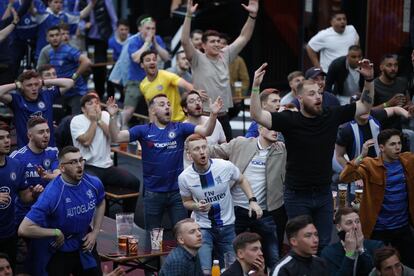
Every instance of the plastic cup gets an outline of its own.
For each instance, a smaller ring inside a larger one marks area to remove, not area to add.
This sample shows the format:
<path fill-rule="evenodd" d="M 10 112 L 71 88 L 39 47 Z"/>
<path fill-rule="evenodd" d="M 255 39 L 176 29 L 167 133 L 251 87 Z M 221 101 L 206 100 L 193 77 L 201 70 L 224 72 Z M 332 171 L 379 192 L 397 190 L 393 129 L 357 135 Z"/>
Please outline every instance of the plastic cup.
<path fill-rule="evenodd" d="M 151 246 L 152 250 L 160 250 L 162 249 L 163 233 L 164 228 L 153 228 L 150 233 L 151 237 Z"/>
<path fill-rule="evenodd" d="M 348 188 L 348 184 L 338 184 L 338 194 L 339 208 L 341 208 L 346 207 L 347 203 L 347 196 Z"/>
<path fill-rule="evenodd" d="M 128 248 L 127 252 L 128 256 L 137 256 L 138 254 L 138 247 L 139 237 L 137 236 L 129 236 L 128 239 Z"/>
<path fill-rule="evenodd" d="M 355 202 L 357 203 L 361 203 L 363 194 L 363 190 L 361 189 L 356 189 L 355 192 Z"/>

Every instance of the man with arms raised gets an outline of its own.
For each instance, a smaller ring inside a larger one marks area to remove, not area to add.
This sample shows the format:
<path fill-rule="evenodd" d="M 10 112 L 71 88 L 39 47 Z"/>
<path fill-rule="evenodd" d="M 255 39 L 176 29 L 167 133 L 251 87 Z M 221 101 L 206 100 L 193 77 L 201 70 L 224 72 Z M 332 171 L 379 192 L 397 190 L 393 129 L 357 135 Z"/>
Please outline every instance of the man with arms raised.
<path fill-rule="evenodd" d="M 373 68 L 368 59 L 360 63 L 360 71 L 366 79 L 365 86 L 361 100 L 353 104 L 343 106 L 322 108 L 322 93 L 319 86 L 312 80 L 306 80 L 298 85 L 298 96 L 300 104 L 300 112 L 294 112 L 287 110 L 277 113 L 271 113 L 261 108 L 259 97 L 260 86 L 265 72 L 266 63 L 261 66 L 255 73 L 253 84 L 251 100 L 251 112 L 252 118 L 262 125 L 269 129 L 282 132 L 285 139 L 287 151 L 287 160 L 284 199 L 286 209 L 289 219 L 306 214 L 312 216 L 320 236 L 320 250 L 329 243 L 331 237 L 333 212 L 331 186 L 332 159 L 338 126 L 353 119 L 354 115 L 368 112 L 372 105 L 373 101 L 374 90 L 372 82 L 373 78 Z"/>
<path fill-rule="evenodd" d="M 116 117 L 118 113 L 118 108 L 112 97 L 107 102 L 107 110 L 110 114 L 110 125 L 109 125 L 112 141 L 117 142 L 128 142 L 138 140 L 142 147 L 143 172 L 144 186 L 144 216 L 146 229 L 150 230 L 156 227 L 160 227 L 163 213 L 167 208 L 172 224 L 174 224 L 187 217 L 187 212 L 182 204 L 178 186 L 178 175 L 183 171 L 183 160 L 184 142 L 187 137 L 195 132 L 207 136 L 213 132 L 218 113 L 222 106 L 221 97 L 217 98 L 215 102 L 210 104 L 211 113 L 208 121 L 203 125 L 194 126 L 193 124 L 175 122 L 171 122 L 171 115 L 170 102 L 165 94 L 158 94 L 151 99 L 149 103 L 149 112 L 152 119 L 152 123 L 135 126 L 129 130 L 124 130 L 120 131 L 116 122 Z"/>

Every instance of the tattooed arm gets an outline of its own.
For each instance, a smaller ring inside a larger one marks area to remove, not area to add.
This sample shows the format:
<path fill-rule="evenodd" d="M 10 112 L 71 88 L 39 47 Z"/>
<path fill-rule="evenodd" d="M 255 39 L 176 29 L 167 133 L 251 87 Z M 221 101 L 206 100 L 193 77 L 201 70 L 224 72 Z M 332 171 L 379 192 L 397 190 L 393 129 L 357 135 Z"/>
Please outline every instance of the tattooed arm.
<path fill-rule="evenodd" d="M 361 97 L 359 101 L 357 101 L 356 112 L 356 116 L 360 115 L 361 114 L 365 114 L 369 112 L 373 105 L 374 99 L 374 91 L 375 91 L 373 82 L 374 74 L 373 64 L 367 59 L 363 59 L 363 60 L 359 62 L 359 68 L 357 69 L 365 79 L 365 83 Z"/>

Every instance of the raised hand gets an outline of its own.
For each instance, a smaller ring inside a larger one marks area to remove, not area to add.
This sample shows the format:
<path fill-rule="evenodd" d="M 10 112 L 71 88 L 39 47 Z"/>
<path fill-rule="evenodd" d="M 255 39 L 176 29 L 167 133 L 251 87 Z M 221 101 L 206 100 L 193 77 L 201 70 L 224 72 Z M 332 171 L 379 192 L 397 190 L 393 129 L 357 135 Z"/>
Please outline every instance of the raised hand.
<path fill-rule="evenodd" d="M 223 106 L 223 101 L 221 97 L 219 95 L 213 104 L 211 98 L 209 99 L 210 103 L 209 108 L 210 106 L 211 113 L 215 114 L 216 116 L 219 113 Z"/>
<path fill-rule="evenodd" d="M 373 146 L 374 144 L 374 139 L 370 139 L 368 140 L 364 143 L 361 151 L 361 155 L 362 157 L 366 157 L 368 153 L 369 149 L 369 147 Z"/>
<path fill-rule="evenodd" d="M 259 7 L 259 5 L 258 0 L 249 0 L 248 6 L 241 4 L 246 11 L 248 11 L 251 16 L 255 17 L 257 14 Z"/>
<path fill-rule="evenodd" d="M 359 65 L 359 68 L 354 69 L 359 72 L 364 78 L 366 80 L 371 80 L 374 78 L 374 74 L 373 63 L 371 63 L 369 59 L 364 59 L 358 62 Z"/>
<path fill-rule="evenodd" d="M 119 108 L 113 96 L 112 96 L 110 97 L 109 97 L 106 103 L 107 106 L 106 109 L 111 116 L 112 116 L 118 113 L 119 112 Z"/>
<path fill-rule="evenodd" d="M 255 71 L 254 76 L 253 83 L 252 87 L 259 87 L 263 80 L 263 78 L 266 72 L 266 70 L 265 70 L 268 64 L 266 63 L 264 63 Z"/>
<path fill-rule="evenodd" d="M 195 12 L 198 6 L 198 4 L 193 5 L 193 0 L 188 0 L 187 3 L 187 15 L 190 16 Z"/>

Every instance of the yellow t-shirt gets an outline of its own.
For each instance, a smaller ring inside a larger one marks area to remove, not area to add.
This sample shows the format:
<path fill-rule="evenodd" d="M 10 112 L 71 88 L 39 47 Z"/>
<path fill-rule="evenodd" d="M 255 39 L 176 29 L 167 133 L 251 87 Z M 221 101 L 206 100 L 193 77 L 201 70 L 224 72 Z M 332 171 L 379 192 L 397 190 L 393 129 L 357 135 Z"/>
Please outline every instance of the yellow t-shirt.
<path fill-rule="evenodd" d="M 140 84 L 140 90 L 148 103 L 155 95 L 160 94 L 166 94 L 170 102 L 172 110 L 171 119 L 173 121 L 182 121 L 185 119 L 185 115 L 180 104 L 181 99 L 180 94 L 178 88 L 178 84 L 180 77 L 173 73 L 163 70 L 159 70 L 157 76 L 153 81 L 149 81 L 147 77 L 142 80 Z"/>

